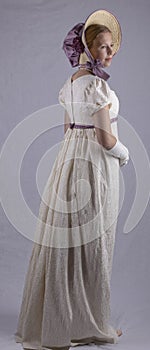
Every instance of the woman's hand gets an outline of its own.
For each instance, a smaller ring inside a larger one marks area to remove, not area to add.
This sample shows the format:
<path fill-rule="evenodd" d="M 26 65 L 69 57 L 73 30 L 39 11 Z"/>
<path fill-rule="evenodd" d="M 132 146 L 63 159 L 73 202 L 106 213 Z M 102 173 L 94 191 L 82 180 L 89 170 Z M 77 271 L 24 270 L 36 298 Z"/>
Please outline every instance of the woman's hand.
<path fill-rule="evenodd" d="M 109 154 L 115 157 L 119 158 L 119 165 L 122 166 L 127 164 L 129 160 L 129 152 L 126 146 L 123 144 L 118 140 L 117 140 L 116 144 L 110 149 L 105 151 Z"/>

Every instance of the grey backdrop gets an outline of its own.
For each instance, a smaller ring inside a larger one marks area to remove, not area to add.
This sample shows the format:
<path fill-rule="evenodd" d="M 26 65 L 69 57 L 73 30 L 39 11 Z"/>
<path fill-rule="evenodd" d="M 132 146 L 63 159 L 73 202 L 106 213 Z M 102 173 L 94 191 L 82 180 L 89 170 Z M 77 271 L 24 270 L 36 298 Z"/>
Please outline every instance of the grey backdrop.
<path fill-rule="evenodd" d="M 64 37 L 69 29 L 79 22 L 84 22 L 87 16 L 93 11 L 101 8 L 110 11 L 115 14 L 121 24 L 123 36 L 121 48 L 107 71 L 111 76 L 109 80 L 110 87 L 115 90 L 120 100 L 120 115 L 124 117 L 136 131 L 149 154 L 149 136 L 150 120 L 149 116 L 150 90 L 150 72 L 149 68 L 150 52 L 149 34 L 150 0 L 100 0 L 54 0 L 0 0 L 0 74 L 1 78 L 0 106 L 1 118 L 0 137 L 1 147 L 12 130 L 30 114 L 45 107 L 58 104 L 58 92 L 66 79 L 74 72 L 61 47 Z M 136 188 L 136 181 L 135 170 L 131 160 L 129 165 L 122 170 L 125 184 L 125 195 L 118 221 L 111 285 L 112 319 L 114 326 L 123 328 L 123 335 L 117 345 L 106 345 L 105 349 L 137 349 L 149 349 L 150 345 L 149 331 L 150 327 L 150 273 L 149 269 L 150 259 L 149 249 L 150 237 L 149 226 L 150 218 L 148 205 L 138 225 L 128 234 L 123 234 L 123 228 L 134 199 Z M 1 247 L 0 270 L 1 275 L 0 298 L 0 345 L 1 349 L 12 350 L 21 349 L 21 345 L 14 342 L 13 334 L 16 330 L 16 324 L 22 296 L 25 275 L 32 248 L 32 241 L 19 232 L 10 221 L 8 216 L 2 205 L 1 209 L 0 238 Z M 52 131 L 48 130 L 37 138 L 31 145 L 24 156 L 20 172 L 20 179 L 23 195 L 29 207 L 37 215 L 40 202 L 40 197 L 36 185 L 36 171 L 40 160 L 47 150 L 57 143 L 61 142 L 63 135 L 63 124 Z M 49 163 L 43 176 L 46 180 L 55 158 L 53 152 L 49 158 Z M 122 139 L 128 146 L 128 136 L 125 132 Z M 13 165 L 10 158 L 9 167 L 10 176 Z M 15 208 L 15 195 L 10 200 Z M 62 123 L 64 112 L 61 108 Z M 59 106 L 55 112 L 60 114 Z M 24 225 L 28 225 L 25 217 Z"/>

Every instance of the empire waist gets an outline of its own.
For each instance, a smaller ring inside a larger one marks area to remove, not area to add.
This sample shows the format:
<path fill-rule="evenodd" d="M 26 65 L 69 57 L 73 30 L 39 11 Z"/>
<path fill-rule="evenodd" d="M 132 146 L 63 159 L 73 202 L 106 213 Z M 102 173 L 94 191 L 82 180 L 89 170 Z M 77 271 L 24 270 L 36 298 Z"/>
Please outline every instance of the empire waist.
<path fill-rule="evenodd" d="M 70 127 L 71 129 L 76 128 L 82 129 L 91 128 L 95 128 L 95 126 L 91 124 L 87 125 L 89 124 L 85 125 L 87 124 L 80 124 L 70 123 Z M 112 123 L 117 121 L 118 119 L 118 117 L 116 117 L 111 119 L 110 120 L 111 124 Z"/>
<path fill-rule="evenodd" d="M 83 129 L 88 128 L 94 128 L 95 126 L 91 124 L 92 125 L 80 124 L 70 123 L 70 127 L 71 129 L 75 128 L 79 128 Z"/>

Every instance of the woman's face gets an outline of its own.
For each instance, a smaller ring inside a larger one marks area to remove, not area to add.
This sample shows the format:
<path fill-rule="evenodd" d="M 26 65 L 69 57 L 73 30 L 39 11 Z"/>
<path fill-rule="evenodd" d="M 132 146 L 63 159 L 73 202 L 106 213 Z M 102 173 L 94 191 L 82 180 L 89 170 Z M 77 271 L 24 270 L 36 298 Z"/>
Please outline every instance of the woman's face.
<path fill-rule="evenodd" d="M 104 67 L 110 66 L 113 54 L 113 47 L 112 34 L 109 32 L 105 32 L 107 33 L 99 33 L 93 41 L 92 47 L 89 49 L 94 59 L 100 59 L 100 60 Z"/>

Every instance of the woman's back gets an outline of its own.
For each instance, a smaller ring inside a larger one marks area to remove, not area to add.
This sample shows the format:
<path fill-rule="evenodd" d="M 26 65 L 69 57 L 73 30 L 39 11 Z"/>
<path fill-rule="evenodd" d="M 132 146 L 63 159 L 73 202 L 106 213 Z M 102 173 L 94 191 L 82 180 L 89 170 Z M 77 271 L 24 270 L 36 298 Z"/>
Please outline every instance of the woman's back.
<path fill-rule="evenodd" d="M 93 124 L 92 115 L 104 107 L 108 105 L 110 106 L 109 113 L 110 119 L 112 123 L 118 120 L 117 119 L 119 108 L 119 101 L 117 96 L 113 90 L 111 90 L 107 82 L 100 78 L 90 74 L 76 75 L 76 78 L 72 80 L 72 77 L 69 77 L 62 87 L 59 92 L 59 100 L 60 104 L 64 107 L 68 114 L 70 118 L 71 123 L 76 122 L 74 123 L 89 124 Z M 117 134 L 117 128 L 116 122 L 113 126 L 113 133 Z"/>

